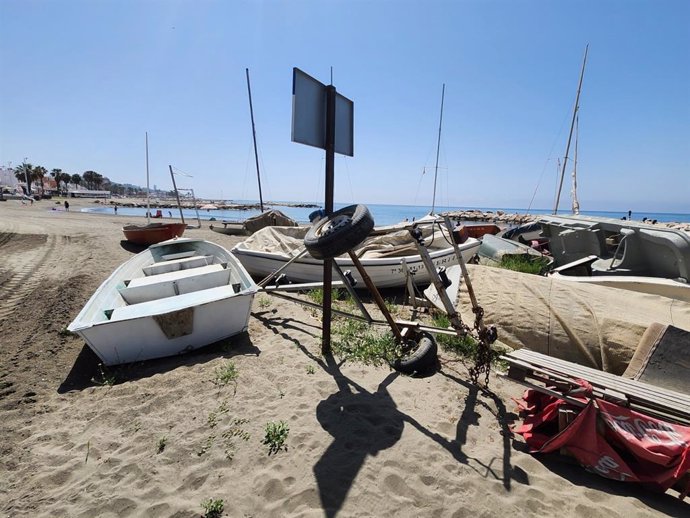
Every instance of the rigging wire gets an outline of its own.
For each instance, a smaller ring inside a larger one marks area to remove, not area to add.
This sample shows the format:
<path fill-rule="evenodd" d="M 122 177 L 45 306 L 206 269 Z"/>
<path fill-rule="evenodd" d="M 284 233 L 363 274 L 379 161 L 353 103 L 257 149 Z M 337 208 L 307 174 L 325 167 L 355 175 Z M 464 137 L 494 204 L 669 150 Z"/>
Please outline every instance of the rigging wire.
<path fill-rule="evenodd" d="M 341 156 L 343 157 L 338 156 L 336 159 L 342 164 L 344 164 L 345 174 L 347 181 L 350 193 L 350 199 L 354 202 L 357 198 L 355 197 L 352 182 L 349 166 L 349 161 L 347 156 Z"/>

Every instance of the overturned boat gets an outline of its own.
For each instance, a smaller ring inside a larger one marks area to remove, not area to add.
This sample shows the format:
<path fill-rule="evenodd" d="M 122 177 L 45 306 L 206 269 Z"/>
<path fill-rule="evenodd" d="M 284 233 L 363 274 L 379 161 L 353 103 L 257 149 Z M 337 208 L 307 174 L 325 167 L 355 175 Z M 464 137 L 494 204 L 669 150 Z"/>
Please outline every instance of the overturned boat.
<path fill-rule="evenodd" d="M 238 260 L 225 248 L 206 240 L 181 238 L 159 243 L 136 255 L 120 266 L 99 287 L 67 329 L 81 336 L 105 365 L 115 365 L 181 354 L 245 331 L 247 327 L 251 306 L 257 287 Z"/>

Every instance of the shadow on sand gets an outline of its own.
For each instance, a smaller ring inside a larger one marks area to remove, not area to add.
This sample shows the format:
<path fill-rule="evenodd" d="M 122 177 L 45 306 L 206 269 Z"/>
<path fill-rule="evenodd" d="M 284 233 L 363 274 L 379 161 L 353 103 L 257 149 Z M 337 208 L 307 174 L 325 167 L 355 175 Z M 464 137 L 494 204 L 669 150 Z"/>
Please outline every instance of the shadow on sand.
<path fill-rule="evenodd" d="M 147 249 L 149 247 L 146 245 L 139 245 L 124 239 L 120 241 L 120 246 L 125 250 L 131 253 L 137 254 Z"/>
<path fill-rule="evenodd" d="M 367 457 L 395 445 L 401 437 L 405 424 L 410 425 L 448 451 L 458 462 L 467 465 L 482 477 L 500 480 L 506 489 L 510 491 L 512 479 L 521 484 L 529 484 L 528 475 L 518 467 L 512 467 L 510 463 L 511 449 L 511 435 L 508 424 L 517 416 L 507 413 L 501 398 L 489 391 L 481 389 L 449 372 L 443 371 L 439 373 L 465 388 L 468 393 L 457 425 L 455 438 L 450 439 L 431 431 L 413 418 L 400 411 L 387 388 L 401 375 L 395 372 L 387 375 L 375 392 L 371 393 L 343 374 L 340 369 L 343 362 L 338 363 L 332 356 L 318 357 L 309 352 L 290 332 L 295 331 L 317 337 L 319 327 L 292 319 L 283 319 L 271 311 L 253 315 L 275 333 L 295 344 L 302 352 L 332 376 L 339 390 L 317 404 L 316 415 L 320 424 L 334 439 L 313 468 L 317 482 L 321 501 L 327 517 L 335 517 L 340 510 L 354 481 Z M 479 425 L 478 406 L 484 407 L 494 416 L 500 425 L 503 448 L 501 459 L 492 459 L 488 464 L 463 453 L 462 448 L 466 444 L 469 427 Z M 499 460 L 501 467 L 497 470 L 493 466 L 494 460 Z"/>
<path fill-rule="evenodd" d="M 116 384 L 148 377 L 161 373 L 171 371 L 181 366 L 188 366 L 205 363 L 219 357 L 231 358 L 235 356 L 248 355 L 259 356 L 260 351 L 252 342 L 249 336 L 246 332 L 184 354 L 163 358 L 111 367 L 105 367 L 95 353 L 85 344 L 67 376 L 57 389 L 58 394 L 106 384 Z"/>

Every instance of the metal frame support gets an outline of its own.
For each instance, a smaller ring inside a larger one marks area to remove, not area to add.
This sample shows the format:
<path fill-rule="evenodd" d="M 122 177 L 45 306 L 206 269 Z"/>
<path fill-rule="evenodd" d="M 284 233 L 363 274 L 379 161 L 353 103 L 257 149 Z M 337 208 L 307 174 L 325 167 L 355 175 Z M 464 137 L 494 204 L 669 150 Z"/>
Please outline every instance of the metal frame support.
<path fill-rule="evenodd" d="M 451 324 L 459 336 L 464 336 L 467 332 L 458 313 L 446 292 L 445 287 L 427 249 L 423 244 L 423 239 L 419 230 L 413 227 L 409 232 L 415 243 L 420 256 L 426 268 L 450 319 Z M 460 253 L 456 245 L 456 254 Z M 460 254 L 460 261 L 462 259 Z"/>

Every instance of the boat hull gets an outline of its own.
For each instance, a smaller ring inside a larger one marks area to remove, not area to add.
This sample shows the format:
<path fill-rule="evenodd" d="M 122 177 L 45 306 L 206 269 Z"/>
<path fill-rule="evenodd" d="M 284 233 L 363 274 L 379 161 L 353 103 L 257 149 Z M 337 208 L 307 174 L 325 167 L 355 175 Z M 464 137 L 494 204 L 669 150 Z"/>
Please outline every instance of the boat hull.
<path fill-rule="evenodd" d="M 563 282 L 574 282 L 599 285 L 614 288 L 622 289 L 666 297 L 690 303 L 690 284 L 670 279 L 640 276 L 623 276 L 609 275 L 577 276 L 565 275 L 557 272 L 549 275 L 549 277 Z"/>
<path fill-rule="evenodd" d="M 253 299 L 258 288 L 236 258 L 227 249 L 207 241 L 181 238 L 153 245 L 117 268 L 95 292 L 68 329 L 82 337 L 105 365 L 115 365 L 182 354 L 246 331 Z"/>
<path fill-rule="evenodd" d="M 187 225 L 183 223 L 154 223 L 147 225 L 131 225 L 123 227 L 123 232 L 127 241 L 136 244 L 149 246 L 158 243 L 171 239 L 182 236 Z"/>
<path fill-rule="evenodd" d="M 406 280 L 403 259 L 408 270 L 414 274 L 413 280 L 416 285 L 430 284 L 430 277 L 420 255 L 410 255 L 403 257 L 396 257 L 368 259 L 364 258 L 360 260 L 367 274 L 378 288 L 395 288 L 405 286 Z M 256 278 L 263 278 L 275 272 L 289 260 L 288 255 L 253 250 L 245 248 L 241 244 L 232 249 L 232 253 L 240 260 L 248 272 Z M 283 271 L 289 280 L 296 283 L 321 282 L 323 278 L 323 262 L 309 257 L 304 257 L 294 262 Z M 430 256 L 436 268 L 452 266 L 457 263 L 453 246 L 443 249 L 430 251 Z M 349 257 L 339 257 L 334 260 L 343 271 L 350 271 L 356 282 L 356 288 L 366 288 L 362 278 Z M 467 261 L 476 253 L 480 242 L 472 239 L 459 246 L 464 260 Z"/>

